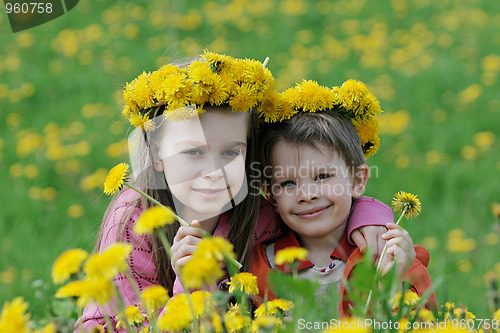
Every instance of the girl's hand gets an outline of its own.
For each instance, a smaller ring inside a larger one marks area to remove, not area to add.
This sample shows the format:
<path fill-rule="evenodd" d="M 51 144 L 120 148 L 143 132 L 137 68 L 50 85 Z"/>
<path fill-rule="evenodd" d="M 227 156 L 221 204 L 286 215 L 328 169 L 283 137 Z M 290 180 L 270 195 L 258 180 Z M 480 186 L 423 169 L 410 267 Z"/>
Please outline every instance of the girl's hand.
<path fill-rule="evenodd" d="M 373 261 L 377 262 L 383 250 L 385 244 L 385 240 L 381 237 L 387 230 L 387 228 L 383 226 L 364 226 L 356 229 L 351 233 L 351 237 L 359 249 L 362 254 L 369 248 L 373 253 Z"/>
<path fill-rule="evenodd" d="M 174 237 L 173 244 L 171 247 L 172 256 L 171 260 L 176 268 L 177 269 L 185 265 L 186 262 L 192 258 L 192 256 L 203 236 L 202 234 L 202 230 L 198 221 L 194 220 L 193 221 L 190 226 L 181 226 L 178 230 L 176 236 Z"/>
<path fill-rule="evenodd" d="M 382 275 L 387 274 L 395 264 L 398 273 L 401 278 L 414 260 L 416 256 L 412 240 L 408 232 L 400 226 L 393 223 L 388 223 L 387 225 L 388 231 L 382 235 L 382 238 L 387 241 L 386 245 L 387 249 L 381 264 L 381 271 Z"/>

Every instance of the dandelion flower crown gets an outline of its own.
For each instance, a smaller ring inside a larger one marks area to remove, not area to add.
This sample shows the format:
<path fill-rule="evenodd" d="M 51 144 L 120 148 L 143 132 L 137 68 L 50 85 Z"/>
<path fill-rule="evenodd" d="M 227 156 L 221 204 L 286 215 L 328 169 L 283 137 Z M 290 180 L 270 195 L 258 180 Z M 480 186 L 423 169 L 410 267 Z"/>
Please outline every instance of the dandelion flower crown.
<path fill-rule="evenodd" d="M 305 80 L 294 87 L 288 89 L 281 93 L 274 93 L 265 101 L 259 109 L 259 116 L 266 123 L 280 122 L 289 119 L 298 112 L 319 112 L 329 110 L 337 111 L 349 118 L 357 131 L 360 138 L 363 152 L 366 158 L 370 157 L 378 151 L 380 144 L 380 139 L 378 135 L 378 121 L 377 116 L 382 112 L 378 99 L 369 91 L 364 83 L 353 79 L 343 82 L 342 86 L 330 88 L 319 85 L 316 81 Z"/>
<path fill-rule="evenodd" d="M 135 126 L 147 130 L 149 120 L 163 113 L 166 118 L 177 119 L 183 115 L 181 111 L 187 107 L 194 108 L 198 114 L 204 113 L 203 106 L 207 104 L 214 106 L 226 105 L 238 112 L 247 111 L 255 107 L 259 107 L 274 92 L 274 79 L 270 71 L 260 62 L 248 59 L 239 59 L 229 56 L 205 51 L 200 60 L 195 60 L 185 67 L 168 64 L 153 72 L 144 72 L 131 82 L 127 83 L 123 95 L 126 103 L 121 113 Z"/>

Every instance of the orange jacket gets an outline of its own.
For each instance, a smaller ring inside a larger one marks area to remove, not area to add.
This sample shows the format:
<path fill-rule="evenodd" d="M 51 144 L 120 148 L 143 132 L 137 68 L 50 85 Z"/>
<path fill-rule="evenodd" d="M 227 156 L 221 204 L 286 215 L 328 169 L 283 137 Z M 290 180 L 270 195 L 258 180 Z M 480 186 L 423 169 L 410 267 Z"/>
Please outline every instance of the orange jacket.
<path fill-rule="evenodd" d="M 404 276 L 403 281 L 410 283 L 414 291 L 420 296 L 424 295 L 432 286 L 432 282 L 427 268 L 430 257 L 429 252 L 423 247 L 419 245 L 414 245 L 416 257 Z M 270 267 L 266 254 L 266 248 L 267 244 L 259 244 L 256 248 L 253 255 L 251 267 L 251 273 L 256 276 L 259 290 L 259 295 L 263 300 L 266 294 L 268 300 L 277 299 L 276 295 L 269 289 L 268 274 L 274 269 Z M 348 256 L 344 272 L 343 281 L 348 280 L 352 275 L 353 269 L 363 258 L 358 248 L 347 245 L 344 238 L 332 255 L 336 253 L 343 253 L 339 258 L 345 261 L 344 257 Z M 349 315 L 350 302 L 347 296 L 344 283 L 341 285 L 339 313 L 342 318 Z M 428 299 L 428 305 L 437 309 L 437 304 L 434 292 L 432 292 Z M 311 266 L 308 262 L 301 262 L 299 266 L 299 270 Z M 278 239 L 274 252 L 281 250 Z M 286 268 L 278 265 L 278 270 L 287 272 Z M 281 248 L 285 243 L 290 244 L 289 240 L 281 243 Z M 290 236 L 285 236 L 285 238 L 290 238 Z M 296 236 L 291 233 L 293 238 Z M 292 243 L 297 240 L 293 239 Z"/>

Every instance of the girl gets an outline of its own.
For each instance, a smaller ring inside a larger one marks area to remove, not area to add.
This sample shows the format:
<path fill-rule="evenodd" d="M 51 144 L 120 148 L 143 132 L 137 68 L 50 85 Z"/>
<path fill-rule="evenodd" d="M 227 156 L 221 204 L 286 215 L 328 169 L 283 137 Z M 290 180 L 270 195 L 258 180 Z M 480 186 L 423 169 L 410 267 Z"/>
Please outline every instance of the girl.
<path fill-rule="evenodd" d="M 129 149 L 135 152 L 132 161 L 134 169 L 133 178 L 137 186 L 165 205 L 171 207 L 186 220 L 198 220 L 195 224 L 214 235 L 226 237 L 232 244 L 243 271 L 249 271 L 253 245 L 274 238 L 282 233 L 282 226 L 276 222 L 273 207 L 260 197 L 259 169 L 251 166 L 256 159 L 255 129 L 256 113 L 274 93 L 274 80 L 269 70 L 257 61 L 237 59 L 228 56 L 205 52 L 200 59 L 183 66 L 167 65 L 152 73 L 144 73 L 127 85 L 124 94 L 126 104 L 123 113 L 138 129 L 134 136 L 136 143 Z M 158 284 L 167 288 L 170 294 L 182 292 L 181 288 L 174 287 L 175 275 L 171 262 L 158 239 L 137 235 L 132 231 L 136 220 L 144 209 L 152 205 L 131 189 L 120 192 L 110 205 L 105 215 L 96 249 L 98 251 L 119 240 L 134 245 L 129 259 L 130 273 L 141 291 L 147 286 Z M 181 266 L 189 258 L 201 236 L 198 227 L 182 227 L 176 222 L 166 230 L 167 238 L 172 245 L 173 262 Z M 357 230 L 351 236 L 362 246 L 380 243 L 378 235 L 386 229 L 372 225 L 384 225 L 388 222 L 383 215 L 379 216 L 377 208 L 359 205 L 355 210 L 370 211 L 374 218 L 364 230 L 364 235 Z M 112 325 L 116 324 L 113 305 L 102 308 L 88 304 L 75 329 L 105 325 L 104 311 L 112 317 Z M 115 276 L 115 282 L 127 306 L 139 304 L 138 296 L 124 274 Z M 354 229 L 364 225 L 353 222 L 349 227 Z"/>

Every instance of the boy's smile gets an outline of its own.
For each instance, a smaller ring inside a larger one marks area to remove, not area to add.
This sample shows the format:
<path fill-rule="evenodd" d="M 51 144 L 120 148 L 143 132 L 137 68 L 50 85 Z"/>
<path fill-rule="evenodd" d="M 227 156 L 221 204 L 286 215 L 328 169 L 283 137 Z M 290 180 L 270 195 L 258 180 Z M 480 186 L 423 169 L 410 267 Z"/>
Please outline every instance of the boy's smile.
<path fill-rule="evenodd" d="M 351 208 L 352 198 L 362 195 L 353 185 L 353 172 L 349 170 L 343 158 L 339 154 L 332 152 L 325 144 L 317 144 L 317 148 L 304 144 L 299 145 L 281 140 L 274 145 L 271 152 L 271 161 L 273 172 L 271 194 L 277 205 L 277 210 L 286 225 L 297 233 L 300 241 L 323 241 L 338 242 L 344 233 Z"/>

